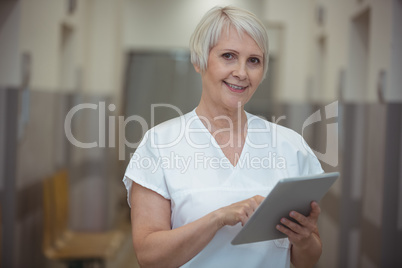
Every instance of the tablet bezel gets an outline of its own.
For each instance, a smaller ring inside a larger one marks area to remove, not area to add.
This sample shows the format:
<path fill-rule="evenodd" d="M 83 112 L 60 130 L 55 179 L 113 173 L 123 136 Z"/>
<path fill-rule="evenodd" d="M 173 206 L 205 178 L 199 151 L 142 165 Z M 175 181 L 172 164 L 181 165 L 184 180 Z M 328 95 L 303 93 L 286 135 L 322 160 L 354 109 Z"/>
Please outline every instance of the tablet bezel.
<path fill-rule="evenodd" d="M 283 216 L 289 218 L 289 214 L 292 210 L 297 211 L 307 216 L 311 209 L 310 204 L 313 200 L 319 202 L 339 176 L 339 172 L 334 172 L 330 173 L 325 173 L 314 175 L 287 178 L 279 180 L 272 190 L 255 211 L 244 226 L 234 238 L 230 244 L 236 245 L 278 239 L 288 237 L 276 229 L 276 225 L 280 223 L 280 220 Z"/>

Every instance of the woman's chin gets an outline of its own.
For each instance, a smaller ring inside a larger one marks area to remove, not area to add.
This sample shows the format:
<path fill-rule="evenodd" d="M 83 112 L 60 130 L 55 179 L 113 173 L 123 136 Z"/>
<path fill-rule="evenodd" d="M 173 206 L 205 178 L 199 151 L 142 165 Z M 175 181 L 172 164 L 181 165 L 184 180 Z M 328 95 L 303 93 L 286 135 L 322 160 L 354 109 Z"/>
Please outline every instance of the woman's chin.
<path fill-rule="evenodd" d="M 243 99 L 239 98 L 231 98 L 226 101 L 225 102 L 225 106 L 229 109 L 237 110 L 237 109 L 241 108 L 248 102 Z"/>
<path fill-rule="evenodd" d="M 224 103 L 227 107 L 229 107 L 233 109 L 237 109 L 242 107 L 248 102 L 250 98 L 248 92 L 237 93 L 235 92 L 225 92 L 229 94 L 227 94 L 223 95 Z"/>

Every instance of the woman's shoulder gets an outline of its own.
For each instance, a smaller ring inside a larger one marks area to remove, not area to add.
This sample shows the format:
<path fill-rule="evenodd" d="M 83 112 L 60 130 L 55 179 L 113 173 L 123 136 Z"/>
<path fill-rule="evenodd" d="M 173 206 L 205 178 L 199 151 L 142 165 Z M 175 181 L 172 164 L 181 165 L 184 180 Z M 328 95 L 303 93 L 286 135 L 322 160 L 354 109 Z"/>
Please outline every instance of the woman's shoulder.
<path fill-rule="evenodd" d="M 304 139 L 302 135 L 289 128 L 267 120 L 265 118 L 249 114 L 248 113 L 248 118 L 251 122 L 250 123 L 252 128 L 257 128 L 258 130 L 252 135 L 258 135 L 262 134 L 269 143 L 272 149 L 274 149 L 278 157 L 284 157 L 288 166 L 298 167 L 299 168 L 294 174 L 314 174 L 323 172 L 321 166 L 316 156 Z M 260 131 L 263 127 L 267 131 Z"/>
<path fill-rule="evenodd" d="M 295 137 L 300 137 L 301 135 L 295 131 L 289 128 L 284 126 L 277 123 L 268 121 L 264 116 L 254 115 L 247 112 L 246 112 L 249 123 L 249 128 L 255 129 L 255 128 L 259 129 L 263 129 L 265 128 L 271 131 L 277 131 L 281 134 L 286 136 Z M 281 121 L 279 117 L 278 123 L 280 121 Z"/>
<path fill-rule="evenodd" d="M 298 149 L 304 148 L 309 146 L 305 142 L 302 136 L 294 130 L 284 126 L 277 123 L 268 121 L 267 119 L 261 116 L 257 116 L 249 113 L 247 115 L 249 122 L 248 126 L 252 133 L 262 133 L 268 136 L 269 140 L 273 143 L 278 144 L 285 145 L 285 147 L 292 146 Z"/>
<path fill-rule="evenodd" d="M 179 131 L 185 128 L 188 121 L 193 115 L 195 111 L 191 111 L 189 112 L 181 115 L 158 124 L 150 129 L 150 131 L 152 131 L 157 134 L 159 133 L 162 134 L 168 132 L 170 133 Z"/>
<path fill-rule="evenodd" d="M 192 111 L 187 113 L 163 122 L 151 128 L 144 133 L 143 138 L 141 145 L 151 142 L 156 146 L 165 146 L 179 143 L 183 138 L 185 136 L 185 132 L 187 128 L 188 123 L 196 112 Z"/>
<path fill-rule="evenodd" d="M 180 130 L 183 119 L 186 115 L 181 115 L 158 124 L 154 126 L 144 130 L 142 135 L 142 139 L 136 151 L 138 151 L 142 148 L 153 149 L 158 148 L 164 144 L 170 144 L 171 141 L 175 141 L 180 135 Z"/>

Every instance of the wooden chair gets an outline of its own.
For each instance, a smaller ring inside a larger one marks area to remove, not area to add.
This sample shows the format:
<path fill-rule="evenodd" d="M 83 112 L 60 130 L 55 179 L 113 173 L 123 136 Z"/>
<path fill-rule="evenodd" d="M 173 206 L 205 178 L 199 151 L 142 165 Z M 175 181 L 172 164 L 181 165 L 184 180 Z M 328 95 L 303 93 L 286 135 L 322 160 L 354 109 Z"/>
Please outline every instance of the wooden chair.
<path fill-rule="evenodd" d="M 124 239 L 124 235 L 122 231 L 92 232 L 76 232 L 68 229 L 68 223 L 69 203 L 68 180 L 68 174 L 66 170 L 62 170 L 44 181 L 43 188 L 44 224 L 43 247 L 45 256 L 50 259 L 62 261 L 67 263 L 69 267 L 82 267 L 89 263 L 98 263 L 103 267 L 106 260 L 113 258 L 122 244 Z"/>

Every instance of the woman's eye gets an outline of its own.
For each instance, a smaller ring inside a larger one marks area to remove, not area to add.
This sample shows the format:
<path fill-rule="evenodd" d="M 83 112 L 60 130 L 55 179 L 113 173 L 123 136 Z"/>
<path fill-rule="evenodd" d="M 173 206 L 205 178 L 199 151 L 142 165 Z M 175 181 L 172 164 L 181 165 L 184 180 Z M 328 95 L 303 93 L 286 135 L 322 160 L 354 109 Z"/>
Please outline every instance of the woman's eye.
<path fill-rule="evenodd" d="M 233 57 L 234 56 L 230 53 L 225 53 L 221 56 L 225 59 L 232 59 Z"/>
<path fill-rule="evenodd" d="M 254 64 L 259 64 L 260 62 L 261 61 L 257 58 L 250 58 L 249 61 Z"/>

